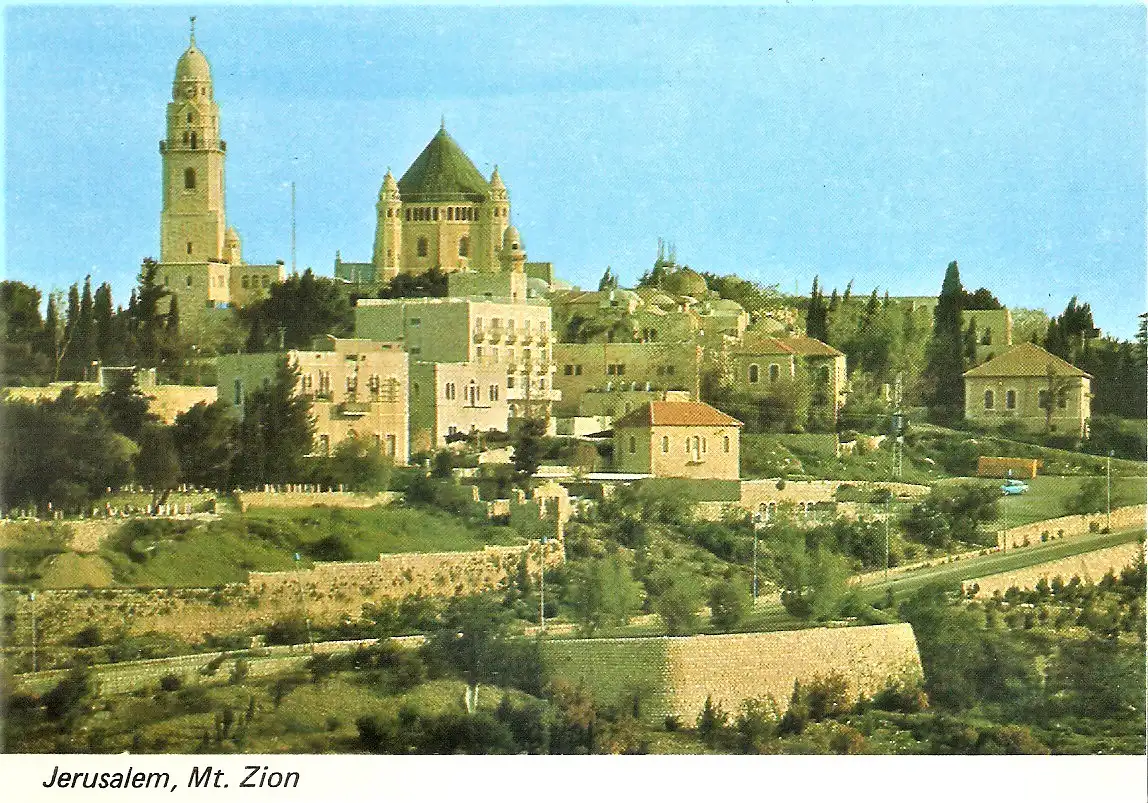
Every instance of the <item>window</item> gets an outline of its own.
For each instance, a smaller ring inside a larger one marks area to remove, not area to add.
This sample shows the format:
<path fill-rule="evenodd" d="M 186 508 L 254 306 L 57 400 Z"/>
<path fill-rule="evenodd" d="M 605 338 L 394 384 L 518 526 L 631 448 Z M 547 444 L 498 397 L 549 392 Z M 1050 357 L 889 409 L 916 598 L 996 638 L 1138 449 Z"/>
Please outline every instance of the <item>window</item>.
<path fill-rule="evenodd" d="M 241 405 L 243 401 L 243 388 L 241 379 L 236 379 L 234 382 L 234 403 L 237 405 Z"/>
<path fill-rule="evenodd" d="M 1057 407 L 1060 409 L 1067 409 L 1067 404 L 1068 398 L 1066 390 L 1063 389 L 1058 392 L 1057 397 Z"/>
<path fill-rule="evenodd" d="M 462 237 L 459 239 L 458 252 L 460 257 L 468 257 L 469 245 L 469 241 L 468 237 Z"/>
<path fill-rule="evenodd" d="M 780 366 L 777 364 L 771 364 L 769 367 L 769 376 L 770 382 L 775 382 L 779 380 L 780 374 Z"/>
<path fill-rule="evenodd" d="M 418 399 L 420 395 L 420 386 L 417 382 L 412 385 L 412 396 L 416 399 Z"/>
<path fill-rule="evenodd" d="M 192 276 L 188 275 L 186 278 L 186 286 L 190 288 L 193 284 L 193 280 Z"/>
<path fill-rule="evenodd" d="M 426 257 L 428 254 L 428 241 L 424 236 L 417 239 L 416 249 L 417 248 L 417 257 Z"/>
<path fill-rule="evenodd" d="M 456 387 L 454 383 L 446 383 L 445 388 L 444 395 L 446 399 L 450 400 L 454 400 L 456 397 Z"/>
<path fill-rule="evenodd" d="M 574 366 L 571 364 L 566 364 L 564 367 L 564 376 L 572 376 L 574 373 Z"/>
<path fill-rule="evenodd" d="M 669 452 L 670 440 L 668 436 L 662 436 L 661 449 L 664 454 Z"/>
<path fill-rule="evenodd" d="M 491 384 L 488 389 L 488 397 L 489 401 L 494 402 L 498 401 L 499 397 L 499 386 L 496 384 Z"/>
<path fill-rule="evenodd" d="M 413 328 L 418 328 L 421 324 L 421 318 L 409 318 L 409 325 Z"/>
<path fill-rule="evenodd" d="M 759 382 L 759 366 L 755 364 L 749 365 L 748 374 L 748 383 L 755 384 Z"/>
<path fill-rule="evenodd" d="M 1038 398 L 1037 402 L 1040 409 L 1047 409 L 1049 406 L 1049 401 L 1050 395 L 1048 389 L 1040 389 L 1038 392 Z"/>
<path fill-rule="evenodd" d="M 406 219 L 408 222 L 411 221 L 412 217 L 412 210 L 407 208 L 406 213 Z"/>
<path fill-rule="evenodd" d="M 184 177 L 185 189 L 196 189 L 196 173 L 194 169 L 189 167 L 185 170 Z"/>
<path fill-rule="evenodd" d="M 477 346 L 475 350 L 476 356 L 480 361 L 483 356 L 483 346 Z"/>
<path fill-rule="evenodd" d="M 241 279 L 241 286 L 245 289 L 249 288 L 249 277 L 245 274 Z"/>
<path fill-rule="evenodd" d="M 512 374 L 508 374 L 507 379 L 507 386 L 509 390 L 515 388 L 515 376 Z"/>
<path fill-rule="evenodd" d="M 606 374 L 613 376 L 622 376 L 625 372 L 625 364 L 608 364 Z"/>
<path fill-rule="evenodd" d="M 396 436 L 393 434 L 387 434 L 385 438 L 386 442 L 386 454 L 390 457 L 395 457 L 396 453 Z"/>
<path fill-rule="evenodd" d="M 580 364 L 576 364 L 575 367 L 575 375 L 578 376 L 582 375 L 582 370 L 583 366 Z"/>
<path fill-rule="evenodd" d="M 636 454 L 636 438 L 633 436 L 629 436 L 629 454 Z"/>
<path fill-rule="evenodd" d="M 188 255 L 192 255 L 192 242 L 188 241 L 186 245 L 186 250 Z"/>
<path fill-rule="evenodd" d="M 995 401 L 995 396 L 993 390 L 986 390 L 984 393 L 984 409 L 989 410 L 994 409 Z"/>
<path fill-rule="evenodd" d="M 731 440 L 729 435 L 723 437 L 723 453 L 730 453 L 731 449 Z"/>
<path fill-rule="evenodd" d="M 992 345 L 992 334 L 991 330 L 986 329 L 981 337 L 980 344 L 986 346 Z"/>
<path fill-rule="evenodd" d="M 189 141 L 189 134 L 186 130 L 183 133 L 183 142 L 186 146 L 187 145 Z"/>
<path fill-rule="evenodd" d="M 1016 391 L 1011 389 L 1006 391 L 1006 400 L 1005 398 L 1006 409 L 1011 410 L 1016 410 Z"/>
<path fill-rule="evenodd" d="M 197 134 L 193 131 L 190 136 L 190 146 L 193 150 L 197 148 Z"/>

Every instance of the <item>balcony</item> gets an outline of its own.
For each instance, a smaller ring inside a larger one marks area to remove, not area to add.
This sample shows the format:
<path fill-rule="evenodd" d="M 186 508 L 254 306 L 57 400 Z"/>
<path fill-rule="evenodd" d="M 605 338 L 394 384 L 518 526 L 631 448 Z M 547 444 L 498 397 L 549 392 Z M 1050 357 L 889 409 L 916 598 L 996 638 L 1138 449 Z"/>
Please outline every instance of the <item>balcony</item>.
<path fill-rule="evenodd" d="M 351 401 L 347 401 L 338 405 L 336 409 L 338 414 L 347 417 L 363 417 L 370 413 L 370 403 L 366 402 Z"/>

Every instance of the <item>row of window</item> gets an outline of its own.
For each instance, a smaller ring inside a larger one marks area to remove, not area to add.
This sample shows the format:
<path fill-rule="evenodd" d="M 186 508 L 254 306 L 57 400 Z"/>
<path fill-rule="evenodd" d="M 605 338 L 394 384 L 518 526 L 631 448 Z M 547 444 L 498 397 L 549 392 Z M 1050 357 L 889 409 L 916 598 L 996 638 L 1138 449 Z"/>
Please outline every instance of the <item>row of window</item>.
<path fill-rule="evenodd" d="M 396 456 L 397 440 L 395 434 L 385 434 L 375 433 L 373 436 L 374 445 L 388 456 L 392 458 Z M 318 451 L 322 454 L 327 456 L 330 452 L 330 436 L 326 434 L 320 434 L 318 437 Z"/>
<path fill-rule="evenodd" d="M 514 347 L 507 347 L 505 354 L 505 358 L 507 362 L 515 362 L 517 355 Z M 521 354 L 522 360 L 527 363 L 531 362 L 534 354 L 531 348 L 523 348 Z M 489 352 L 489 356 L 491 360 L 496 361 L 500 360 L 500 350 L 498 346 L 491 346 Z M 540 362 L 549 362 L 549 354 L 544 348 L 538 352 L 538 358 Z M 481 360 L 484 356 L 484 347 L 478 345 L 475 350 L 475 358 Z"/>
<path fill-rule="evenodd" d="M 694 436 L 684 438 L 685 452 L 695 461 L 700 461 L 701 457 L 708 452 L 708 444 L 706 436 Z M 671 440 L 669 436 L 663 436 L 661 440 L 661 450 L 663 454 L 669 454 L 671 446 Z M 723 436 L 722 447 L 724 453 L 731 453 L 731 439 L 729 435 Z M 630 436 L 628 443 L 629 454 L 635 454 L 637 450 L 637 440 L 635 436 Z"/>
<path fill-rule="evenodd" d="M 1017 390 L 1010 389 L 1005 391 L 1005 402 L 1004 409 L 1014 411 L 1017 407 Z M 984 409 L 989 410 L 995 409 L 996 401 L 995 392 L 991 390 L 986 390 L 983 397 Z M 1050 394 L 1048 389 L 1039 389 L 1037 402 L 1039 409 L 1048 409 Z M 1066 409 L 1068 401 L 1067 390 L 1059 390 L 1056 401 L 1058 409 Z"/>
<path fill-rule="evenodd" d="M 479 220 L 479 209 L 472 207 L 447 207 L 443 209 L 436 207 L 408 207 L 404 218 L 409 222 L 436 222 L 440 220 L 440 214 L 443 220 L 452 221 L 473 222 Z M 506 211 L 495 208 L 492 213 L 494 218 L 507 217 Z M 387 217 L 393 217 L 394 209 L 387 209 Z"/>
<path fill-rule="evenodd" d="M 243 275 L 241 278 L 241 287 L 245 289 L 252 288 L 268 288 L 270 285 L 270 277 L 266 275 L 262 276 L 253 276 Z"/>
<path fill-rule="evenodd" d="M 472 405 L 477 405 L 480 400 L 481 393 L 479 387 L 473 381 L 464 388 L 464 398 L 466 402 Z M 455 382 L 447 382 L 444 388 L 444 398 L 448 400 L 455 400 L 457 397 L 457 390 Z M 488 402 L 498 402 L 500 395 L 499 385 L 495 384 L 488 385 L 487 396 Z"/>
<path fill-rule="evenodd" d="M 624 376 L 626 372 L 626 366 L 623 362 L 622 363 L 607 364 L 606 369 L 606 375 L 611 376 Z M 580 364 L 564 364 L 562 373 L 566 376 L 581 376 L 583 372 L 583 366 Z M 674 376 L 676 372 L 676 367 L 672 365 L 660 365 L 656 367 L 656 376 Z"/>

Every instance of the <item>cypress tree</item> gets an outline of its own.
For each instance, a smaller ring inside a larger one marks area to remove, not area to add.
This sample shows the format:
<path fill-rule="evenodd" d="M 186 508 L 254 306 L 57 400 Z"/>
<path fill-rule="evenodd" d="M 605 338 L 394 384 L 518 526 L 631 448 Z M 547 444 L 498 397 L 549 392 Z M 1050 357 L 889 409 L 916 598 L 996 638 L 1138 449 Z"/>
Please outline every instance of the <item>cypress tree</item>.
<path fill-rule="evenodd" d="M 827 336 L 827 312 L 823 296 L 819 286 L 819 277 L 815 276 L 806 318 L 806 336 L 824 341 Z"/>
<path fill-rule="evenodd" d="M 964 403 L 964 383 L 965 357 L 961 319 L 963 290 L 960 279 L 958 263 L 954 260 L 948 266 L 934 313 L 933 337 L 927 350 L 927 362 L 925 374 L 931 389 L 929 402 L 935 413 L 943 419 L 953 420 L 961 415 Z"/>
<path fill-rule="evenodd" d="M 966 365 L 970 366 L 976 364 L 977 336 L 975 318 L 971 318 L 964 333 L 963 342 L 963 349 Z"/>
<path fill-rule="evenodd" d="M 94 313 L 95 331 L 98 359 L 105 364 L 116 364 L 121 360 L 120 349 L 115 337 L 113 304 L 110 284 L 104 282 L 97 288 L 94 298 Z"/>
<path fill-rule="evenodd" d="M 78 284 L 74 283 L 69 287 L 64 330 L 58 372 L 59 378 L 66 380 L 78 380 L 82 378 L 79 369 L 81 363 L 79 343 L 76 336 L 79 325 L 80 313 L 80 297 Z"/>

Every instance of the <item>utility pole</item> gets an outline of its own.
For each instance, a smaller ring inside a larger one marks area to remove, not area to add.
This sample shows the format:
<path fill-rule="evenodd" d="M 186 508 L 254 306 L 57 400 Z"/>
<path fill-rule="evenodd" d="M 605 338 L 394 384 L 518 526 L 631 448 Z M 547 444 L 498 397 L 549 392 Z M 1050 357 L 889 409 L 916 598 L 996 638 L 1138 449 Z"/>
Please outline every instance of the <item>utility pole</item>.
<path fill-rule="evenodd" d="M 37 628 L 35 604 L 35 592 L 29 593 L 29 599 L 31 611 L 32 625 L 32 672 L 38 671 L 37 640 Z"/>
<path fill-rule="evenodd" d="M 546 550 L 548 539 L 544 533 L 541 540 L 540 571 L 540 599 L 539 604 L 540 626 L 540 630 L 544 632 L 545 626 L 545 570 Z"/>
<path fill-rule="evenodd" d="M 302 578 L 299 567 L 300 555 L 297 551 L 294 555 L 301 608 L 304 614 L 309 651 L 314 652 L 314 647 L 310 621 L 306 606 Z"/>
<path fill-rule="evenodd" d="M 1111 533 L 1111 461 L 1114 454 L 1114 450 L 1110 450 L 1107 457 L 1107 502 L 1106 525 L 1106 530 Z"/>
<path fill-rule="evenodd" d="M 293 275 L 297 272 L 296 257 L 296 191 L 295 182 L 291 181 L 291 261 L 292 273 Z"/>
<path fill-rule="evenodd" d="M 757 560 L 758 550 L 758 522 L 753 522 L 754 531 L 753 546 L 753 570 L 752 593 L 752 602 L 756 605 L 758 594 L 758 564 Z"/>

